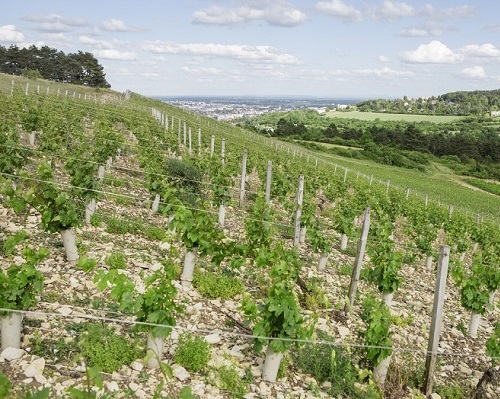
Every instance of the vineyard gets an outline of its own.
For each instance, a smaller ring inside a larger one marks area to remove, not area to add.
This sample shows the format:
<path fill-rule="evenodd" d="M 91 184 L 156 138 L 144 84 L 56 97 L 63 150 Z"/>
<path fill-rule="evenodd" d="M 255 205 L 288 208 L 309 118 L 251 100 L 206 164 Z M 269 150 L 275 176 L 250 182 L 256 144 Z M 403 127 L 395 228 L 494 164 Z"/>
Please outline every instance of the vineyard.
<path fill-rule="evenodd" d="M 500 229 L 493 219 L 455 209 L 368 175 L 343 168 L 297 148 L 133 93 L 120 94 L 61 85 L 52 87 L 17 81 L 0 88 L 0 252 L 0 299 L 2 346 L 0 357 L 0 397 L 25 398 L 330 398 L 495 398 L 500 396 L 500 321 L 495 293 L 500 285 Z"/>

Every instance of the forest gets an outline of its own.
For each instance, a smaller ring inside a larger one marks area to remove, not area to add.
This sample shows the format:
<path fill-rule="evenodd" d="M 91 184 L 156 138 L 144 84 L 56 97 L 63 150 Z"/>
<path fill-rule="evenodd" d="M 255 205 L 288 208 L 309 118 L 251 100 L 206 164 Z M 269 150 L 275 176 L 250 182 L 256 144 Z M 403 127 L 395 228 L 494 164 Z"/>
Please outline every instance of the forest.
<path fill-rule="evenodd" d="M 65 53 L 56 49 L 45 46 L 39 48 L 33 45 L 26 48 L 20 48 L 14 44 L 9 47 L 0 46 L 0 72 L 13 75 L 21 76 L 26 76 L 30 78 L 42 78 L 58 82 L 69 83 L 88 86 L 98 88 L 109 88 L 110 84 L 106 80 L 103 68 L 95 57 L 90 52 Z"/>
<path fill-rule="evenodd" d="M 478 177 L 500 179 L 500 137 L 498 133 L 498 125 L 491 119 L 468 117 L 449 123 L 393 121 L 366 121 L 355 119 L 331 118 L 325 117 L 312 110 L 301 110 L 282 114 L 269 114 L 254 118 L 247 118 L 238 122 L 241 126 L 286 140 L 297 141 L 309 148 L 349 157 L 370 159 L 383 164 L 425 171 L 433 161 L 438 161 L 453 169 L 456 173 Z M 318 145 L 313 142 L 335 144 L 343 147 Z"/>
<path fill-rule="evenodd" d="M 459 91 L 447 93 L 442 95 L 425 98 L 420 97 L 415 99 L 404 96 L 402 99 L 395 99 L 391 100 L 381 99 L 376 99 L 364 101 L 357 104 L 357 108 L 361 111 L 370 112 L 405 113 L 415 114 L 438 115 L 460 115 L 464 116 L 489 114 L 492 111 L 496 111 L 500 110 L 500 90 L 479 90 L 475 91 Z"/>

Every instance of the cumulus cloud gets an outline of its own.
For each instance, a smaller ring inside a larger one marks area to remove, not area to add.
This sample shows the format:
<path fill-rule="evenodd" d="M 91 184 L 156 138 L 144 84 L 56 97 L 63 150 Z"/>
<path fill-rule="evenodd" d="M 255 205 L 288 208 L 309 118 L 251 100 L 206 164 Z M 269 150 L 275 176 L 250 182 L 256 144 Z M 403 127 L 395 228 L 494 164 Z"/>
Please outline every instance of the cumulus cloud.
<path fill-rule="evenodd" d="M 385 63 L 390 62 L 390 60 L 387 56 L 381 55 L 378 58 L 378 60 Z"/>
<path fill-rule="evenodd" d="M 413 51 L 407 51 L 400 53 L 400 58 L 404 61 L 410 63 L 422 63 L 437 64 L 454 63 L 460 61 L 463 57 L 459 54 L 454 52 L 444 44 L 437 40 L 433 40 L 427 44 L 423 44 Z"/>
<path fill-rule="evenodd" d="M 260 20 L 264 21 L 270 25 L 281 26 L 295 26 L 300 24 L 306 19 L 306 15 L 298 9 L 291 6 L 287 1 L 281 0 L 270 2 L 258 2 L 251 6 L 246 5 L 233 8 L 229 8 L 216 6 L 212 6 L 206 9 L 195 12 L 193 16 L 193 22 L 198 24 L 221 25 L 231 25 Z"/>
<path fill-rule="evenodd" d="M 160 54 L 170 54 L 196 56 L 209 56 L 235 59 L 247 62 L 269 62 L 281 64 L 299 64 L 299 59 L 292 55 L 284 53 L 278 53 L 276 49 L 270 46 L 259 46 L 241 45 L 237 44 L 233 45 L 206 43 L 186 43 L 186 44 L 167 42 L 156 41 L 154 42 L 147 42 L 143 47 L 144 50 Z"/>
<path fill-rule="evenodd" d="M 460 51 L 465 55 L 469 57 L 475 57 L 496 58 L 500 58 L 500 50 L 491 43 L 487 43 L 480 45 L 476 44 L 472 44 L 464 46 Z"/>
<path fill-rule="evenodd" d="M 135 32 L 139 31 L 139 29 L 134 27 L 128 26 L 126 25 L 124 21 L 118 19 L 112 18 L 108 20 L 107 20 L 102 23 L 102 29 L 106 31 L 113 32 Z"/>
<path fill-rule="evenodd" d="M 464 68 L 461 72 L 460 74 L 464 77 L 474 79 L 486 79 L 487 77 L 486 73 L 483 67 L 481 66 L 474 66 L 472 67 Z"/>
<path fill-rule="evenodd" d="M 102 59 L 114 60 L 123 61 L 132 61 L 136 59 L 137 55 L 133 52 L 121 51 L 114 49 L 100 49 L 102 50 L 97 50 L 93 52 L 96 57 Z"/>
<path fill-rule="evenodd" d="M 18 43 L 22 42 L 25 38 L 23 33 L 17 30 L 17 28 L 13 25 L 2 25 L 4 26 L 0 26 L 0 42 Z"/>
<path fill-rule="evenodd" d="M 375 18 L 384 19 L 395 20 L 400 19 L 406 17 L 411 17 L 416 15 L 417 11 L 414 7 L 404 2 L 385 0 L 381 6 L 371 8 L 371 13 Z"/>
<path fill-rule="evenodd" d="M 347 21 L 357 21 L 361 19 L 361 12 L 352 6 L 348 5 L 340 0 L 331 0 L 327 1 L 321 1 L 315 4 L 316 9 L 321 12 L 330 16 L 340 18 Z"/>
<path fill-rule="evenodd" d="M 466 5 L 461 6 L 452 8 L 440 9 L 436 8 L 430 4 L 426 4 L 420 9 L 418 13 L 419 15 L 433 19 L 456 18 L 460 18 L 460 19 L 472 17 L 476 15 L 476 11 L 474 7 Z"/>

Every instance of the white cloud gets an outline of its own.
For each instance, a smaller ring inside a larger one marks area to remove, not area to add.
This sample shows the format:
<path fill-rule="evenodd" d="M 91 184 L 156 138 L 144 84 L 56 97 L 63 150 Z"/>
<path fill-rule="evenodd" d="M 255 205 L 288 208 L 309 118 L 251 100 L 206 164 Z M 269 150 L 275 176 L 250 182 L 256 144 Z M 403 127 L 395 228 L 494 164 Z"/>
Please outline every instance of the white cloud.
<path fill-rule="evenodd" d="M 25 38 L 23 33 L 17 30 L 17 28 L 13 25 L 2 25 L 4 26 L 0 26 L 0 42 L 18 43 L 23 41 Z"/>
<path fill-rule="evenodd" d="M 412 6 L 404 2 L 385 0 L 381 6 L 377 7 L 373 7 L 371 10 L 372 15 L 376 18 L 383 19 L 395 20 L 400 19 L 406 17 L 411 17 L 416 15 L 416 9 Z"/>
<path fill-rule="evenodd" d="M 137 57 L 135 53 L 133 52 L 121 51 L 114 49 L 103 49 L 99 50 L 93 51 L 94 55 L 98 58 L 103 59 L 113 60 L 126 61 L 132 61 L 136 59 Z"/>
<path fill-rule="evenodd" d="M 500 58 L 500 50 L 491 43 L 488 43 L 480 45 L 474 44 L 467 45 L 463 47 L 460 51 L 465 55 L 471 57 L 479 57 L 496 58 Z"/>
<path fill-rule="evenodd" d="M 378 58 L 378 60 L 385 63 L 390 62 L 390 60 L 387 56 L 381 55 Z"/>
<path fill-rule="evenodd" d="M 258 2 L 251 6 L 244 6 L 233 8 L 229 8 L 214 6 L 208 8 L 194 13 L 193 18 L 193 23 L 216 25 L 231 25 L 253 21 L 260 20 L 264 21 L 271 25 L 280 26 L 294 26 L 300 24 L 305 20 L 306 16 L 302 11 L 289 5 L 287 1 L 281 0 L 270 2 Z"/>
<path fill-rule="evenodd" d="M 81 35 L 80 37 L 79 35 L 79 42 L 85 45 L 90 46 L 94 48 L 101 49 L 112 49 L 114 46 L 110 43 L 106 41 L 96 39 L 85 35 Z"/>
<path fill-rule="evenodd" d="M 87 26 L 88 22 L 82 18 L 70 18 L 61 16 L 56 14 L 42 15 L 29 15 L 22 18 L 27 21 L 36 23 L 36 30 L 43 32 L 52 33 L 58 33 L 67 32 L 77 27 Z"/>
<path fill-rule="evenodd" d="M 343 19 L 347 21 L 357 21 L 361 19 L 361 11 L 360 11 L 353 7 L 344 3 L 343 1 L 339 0 L 330 0 L 328 1 L 321 1 L 315 4 L 316 9 L 321 12 L 333 17 L 337 17 Z"/>
<path fill-rule="evenodd" d="M 420 15 L 433 19 L 456 18 L 468 18 L 472 17 L 476 15 L 476 11 L 474 7 L 466 5 L 461 6 L 453 8 L 441 9 L 436 8 L 430 4 L 425 4 L 419 12 Z"/>
<path fill-rule="evenodd" d="M 379 69 L 364 68 L 366 69 L 347 69 L 334 70 L 330 73 L 335 76 L 346 77 L 374 77 L 382 79 L 404 78 L 413 77 L 414 73 L 410 71 L 399 71 L 386 67 Z"/>
<path fill-rule="evenodd" d="M 147 42 L 143 47 L 144 50 L 162 54 L 171 54 L 197 56 L 209 56 L 236 59 L 246 62 L 271 62 L 281 64 L 299 64 L 299 59 L 292 55 L 284 53 L 278 53 L 275 48 L 268 46 L 261 46 L 241 45 L 237 44 L 233 45 L 206 43 L 189 43 L 183 44 L 179 43 L 155 41 L 156 42 Z"/>
<path fill-rule="evenodd" d="M 399 32 L 400 36 L 407 37 L 426 37 L 430 35 L 430 32 L 424 29 L 410 28 L 409 29 L 405 29 Z"/>
<path fill-rule="evenodd" d="M 460 61 L 463 57 L 459 54 L 454 52 L 444 44 L 437 40 L 433 40 L 427 44 L 422 44 L 415 50 L 411 51 L 407 51 L 400 53 L 400 56 L 403 61 L 410 63 L 422 63 L 439 64 L 454 63 Z"/>
<path fill-rule="evenodd" d="M 481 66 L 474 66 L 472 67 L 464 68 L 461 72 L 460 74 L 464 77 L 474 79 L 483 79 L 487 78 L 487 76 L 483 67 Z"/>
<path fill-rule="evenodd" d="M 102 27 L 103 30 L 113 32 L 135 32 L 139 31 L 139 29 L 134 27 L 127 26 L 124 21 L 117 19 L 113 18 L 103 22 Z"/>

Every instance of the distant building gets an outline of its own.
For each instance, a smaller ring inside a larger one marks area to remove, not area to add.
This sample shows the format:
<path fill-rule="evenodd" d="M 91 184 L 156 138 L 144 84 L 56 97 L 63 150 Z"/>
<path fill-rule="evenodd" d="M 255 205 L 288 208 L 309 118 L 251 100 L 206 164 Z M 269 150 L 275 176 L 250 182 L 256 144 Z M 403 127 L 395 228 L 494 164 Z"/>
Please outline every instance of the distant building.
<path fill-rule="evenodd" d="M 500 111 L 490 111 L 490 114 L 491 118 L 498 117 L 500 116 Z"/>

